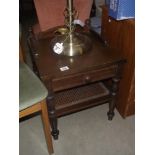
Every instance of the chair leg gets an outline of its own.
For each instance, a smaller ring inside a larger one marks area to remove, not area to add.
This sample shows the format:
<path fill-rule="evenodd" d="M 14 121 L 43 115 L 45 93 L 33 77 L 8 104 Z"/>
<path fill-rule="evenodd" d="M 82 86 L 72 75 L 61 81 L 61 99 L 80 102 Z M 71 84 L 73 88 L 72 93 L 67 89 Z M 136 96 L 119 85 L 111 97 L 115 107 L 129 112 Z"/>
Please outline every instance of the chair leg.
<path fill-rule="evenodd" d="M 48 113 L 46 103 L 44 100 L 41 104 L 41 108 L 42 114 L 41 113 L 42 119 L 42 120 L 44 128 L 45 137 L 48 149 L 49 154 L 52 154 L 54 152 L 53 149 L 52 137 L 51 134 L 49 121 L 48 117 Z"/>

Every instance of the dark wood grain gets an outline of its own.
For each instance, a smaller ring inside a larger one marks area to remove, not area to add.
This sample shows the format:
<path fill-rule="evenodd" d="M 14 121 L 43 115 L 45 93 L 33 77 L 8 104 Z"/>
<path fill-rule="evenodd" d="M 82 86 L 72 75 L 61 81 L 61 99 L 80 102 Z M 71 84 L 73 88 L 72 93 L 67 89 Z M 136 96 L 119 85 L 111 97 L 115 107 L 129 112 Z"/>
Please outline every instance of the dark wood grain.
<path fill-rule="evenodd" d="M 134 97 L 135 92 L 134 89 L 134 82 L 135 54 L 135 23 L 134 19 L 127 20 L 117 21 L 108 16 L 108 10 L 106 6 L 101 7 L 103 11 L 102 20 L 102 37 L 105 41 L 106 45 L 110 47 L 120 49 L 116 52 L 118 56 L 122 56 L 126 58 L 127 62 L 125 65 L 123 73 L 123 77 L 120 83 L 120 88 L 118 94 L 118 96 L 122 96 L 117 99 L 117 108 L 121 115 L 124 117 L 134 114 L 134 109 L 135 104 Z"/>
<path fill-rule="evenodd" d="M 68 57 L 66 56 L 58 55 L 54 54 L 54 53 L 51 48 L 50 45 L 51 38 L 37 40 L 33 42 L 34 46 L 32 48 L 36 49 L 35 50 L 35 61 L 39 69 L 39 73 L 42 78 L 51 77 L 54 79 L 58 77 L 63 77 L 67 75 L 67 76 L 78 72 L 78 73 L 88 71 L 94 69 L 99 69 L 105 67 L 109 65 L 109 66 L 118 62 L 121 61 L 123 57 L 117 55 L 117 50 L 112 48 L 110 48 L 103 46 L 103 42 L 97 38 L 97 36 L 90 35 L 91 39 L 92 37 L 93 46 L 92 50 L 85 54 L 81 56 Z M 65 72 L 60 72 L 60 68 L 64 66 L 68 66 L 69 70 Z"/>
<path fill-rule="evenodd" d="M 118 72 L 119 68 L 124 64 L 125 60 L 123 57 L 118 55 L 117 49 L 106 47 L 104 43 L 100 37 L 95 33 L 91 31 L 88 32 L 81 32 L 91 38 L 92 42 L 92 49 L 83 55 L 82 56 L 66 57 L 68 56 L 56 55 L 52 50 L 50 44 L 52 36 L 48 35 L 41 35 L 44 37 L 39 38 L 35 36 L 31 37 L 29 44 L 29 46 L 33 52 L 33 58 L 39 74 L 38 74 L 40 78 L 44 83 L 48 89 L 49 95 L 47 99 L 49 115 L 50 120 L 52 129 L 52 134 L 57 140 L 59 132 L 57 128 L 57 117 L 58 117 L 81 110 L 101 104 L 109 101 L 112 108 L 110 108 L 110 113 L 114 113 L 113 112 L 115 108 L 115 103 L 116 97 L 111 96 L 110 93 L 102 96 L 91 96 L 77 103 L 76 101 L 68 103 L 62 99 L 70 98 L 75 96 L 68 93 L 67 97 L 63 97 L 59 96 L 60 100 L 63 103 L 59 104 L 55 102 L 58 96 L 57 94 L 63 91 L 67 91 L 70 89 L 75 89 L 81 87 L 81 91 L 87 84 L 89 88 L 87 92 L 92 91 L 90 88 L 93 83 L 103 82 L 107 79 L 111 79 L 121 76 L 121 72 Z M 69 70 L 61 71 L 60 68 L 65 66 L 69 66 Z M 53 94 L 54 100 L 52 100 L 50 94 Z M 48 33 L 52 34 L 51 32 Z"/>

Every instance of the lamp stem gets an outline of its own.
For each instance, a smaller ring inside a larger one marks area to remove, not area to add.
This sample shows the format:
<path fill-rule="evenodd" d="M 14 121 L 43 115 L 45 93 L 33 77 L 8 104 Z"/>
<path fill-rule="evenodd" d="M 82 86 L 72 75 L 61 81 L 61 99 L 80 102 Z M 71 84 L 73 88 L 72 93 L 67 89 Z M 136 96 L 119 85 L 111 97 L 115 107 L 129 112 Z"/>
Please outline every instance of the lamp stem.
<path fill-rule="evenodd" d="M 67 0 L 67 6 L 69 14 L 69 31 L 72 32 L 73 22 L 73 17 L 74 19 L 73 14 L 73 0 Z"/>

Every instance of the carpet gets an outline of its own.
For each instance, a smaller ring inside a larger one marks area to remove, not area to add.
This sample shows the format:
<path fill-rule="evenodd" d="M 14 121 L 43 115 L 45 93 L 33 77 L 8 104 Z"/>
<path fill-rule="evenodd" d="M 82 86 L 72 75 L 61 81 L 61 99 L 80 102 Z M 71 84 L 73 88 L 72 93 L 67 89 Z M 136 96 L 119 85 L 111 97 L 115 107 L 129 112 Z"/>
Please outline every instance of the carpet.
<path fill-rule="evenodd" d="M 66 116 L 58 119 L 58 126 L 60 131 L 59 140 L 53 140 L 54 151 L 54 155 L 134 155 L 135 149 L 135 144 L 134 140 L 135 134 L 135 117 L 131 116 L 125 119 L 122 118 L 116 110 L 115 112 L 115 116 L 112 121 L 108 121 L 107 118 L 108 104 L 104 104 L 99 106 Z M 48 155 L 42 125 L 40 114 L 36 116 L 20 123 L 19 141 L 20 141 L 19 147 L 19 151 L 20 155 Z"/>

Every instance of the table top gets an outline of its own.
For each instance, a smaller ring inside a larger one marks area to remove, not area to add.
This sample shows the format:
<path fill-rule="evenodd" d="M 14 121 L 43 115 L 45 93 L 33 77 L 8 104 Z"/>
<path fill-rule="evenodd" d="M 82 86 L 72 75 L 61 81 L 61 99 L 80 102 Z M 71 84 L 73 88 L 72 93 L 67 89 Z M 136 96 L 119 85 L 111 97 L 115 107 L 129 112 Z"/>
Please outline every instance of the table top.
<path fill-rule="evenodd" d="M 55 54 L 50 46 L 51 38 L 49 38 L 39 39 L 33 42 L 33 47 L 38 55 L 39 56 L 35 56 L 35 61 L 41 78 L 51 77 L 52 79 L 70 75 L 87 71 L 94 69 L 98 69 L 103 68 L 107 66 L 116 64 L 117 63 L 123 62 L 126 60 L 125 59 L 118 55 L 118 51 L 117 49 L 113 49 L 105 46 L 103 42 L 99 36 L 93 32 L 90 33 L 86 35 L 92 39 L 92 47 L 91 51 L 79 56 L 75 56 L 71 57 L 60 55 Z M 67 65 L 67 70 L 61 72 L 61 68 L 66 67 Z"/>

